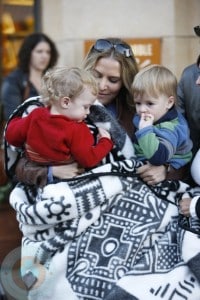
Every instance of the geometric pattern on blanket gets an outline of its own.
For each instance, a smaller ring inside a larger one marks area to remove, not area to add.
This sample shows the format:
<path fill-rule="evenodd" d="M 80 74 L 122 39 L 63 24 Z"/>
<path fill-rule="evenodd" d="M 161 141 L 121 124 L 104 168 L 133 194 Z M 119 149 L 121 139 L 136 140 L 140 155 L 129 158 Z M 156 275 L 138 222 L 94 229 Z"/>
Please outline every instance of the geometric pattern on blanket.
<path fill-rule="evenodd" d="M 200 275 L 198 270 L 195 266 L 200 264 L 200 242 L 199 235 L 190 231 L 189 225 L 198 223 L 186 222 L 189 230 L 185 230 L 183 217 L 180 221 L 177 204 L 180 197 L 189 187 L 181 181 L 166 181 L 153 187 L 147 186 L 136 176 L 135 172 L 138 162 L 133 159 L 105 165 L 95 169 L 70 181 L 48 185 L 35 196 L 35 191 L 21 185 L 15 188 L 10 197 L 10 203 L 15 208 L 20 227 L 24 235 L 22 248 L 24 254 L 31 245 L 37 245 L 34 260 L 43 264 L 50 273 L 54 273 L 55 265 L 60 265 L 59 260 L 63 251 L 67 251 L 63 264 L 67 266 L 63 275 L 70 285 L 77 299 L 101 299 L 112 300 L 136 299 L 147 300 L 156 299 L 175 300 L 184 299 L 199 300 L 200 288 Z M 67 286 L 59 286 L 60 293 L 56 298 L 60 300 L 66 299 L 66 292 Z M 55 289 L 59 282 L 55 281 L 51 289 Z"/>
<path fill-rule="evenodd" d="M 100 299 L 119 299 L 119 288 L 115 294 L 113 288 L 114 283 L 120 281 L 120 278 L 132 277 L 131 278 L 153 274 L 166 274 L 176 266 L 180 266 L 184 264 L 179 249 L 182 239 L 181 232 L 178 227 L 177 217 L 171 215 L 171 222 L 165 227 L 163 223 L 170 205 L 163 200 L 155 199 L 151 192 L 149 192 L 145 185 L 141 186 L 141 182 L 134 180 L 134 184 L 129 189 L 128 197 L 124 196 L 117 204 L 112 207 L 112 214 L 104 214 L 95 224 L 90 227 L 90 231 L 81 236 L 78 243 L 76 240 L 71 243 L 68 254 L 70 258 L 66 274 L 69 281 L 80 298 L 85 296 L 89 300 L 93 295 L 94 290 Z M 191 294 L 197 281 L 193 275 L 187 278 L 189 291 L 184 291 L 184 286 L 176 292 L 177 287 L 172 285 L 170 296 L 178 294 L 182 295 L 183 299 Z M 147 293 L 145 298 L 142 287 L 142 281 L 140 281 L 140 296 L 144 297 L 136 299 L 149 299 L 149 294 Z M 167 288 L 170 284 L 170 281 L 166 281 L 162 288 L 162 295 L 167 294 Z M 149 290 L 155 297 L 158 294 L 159 290 L 152 285 Z M 130 201 L 130 192 L 134 195 Z"/>

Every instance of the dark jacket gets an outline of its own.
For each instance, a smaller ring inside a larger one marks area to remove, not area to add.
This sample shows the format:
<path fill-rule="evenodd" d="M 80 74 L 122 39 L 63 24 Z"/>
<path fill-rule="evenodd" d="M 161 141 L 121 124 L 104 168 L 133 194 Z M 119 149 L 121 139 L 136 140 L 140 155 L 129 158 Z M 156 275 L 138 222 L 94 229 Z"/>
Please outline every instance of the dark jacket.
<path fill-rule="evenodd" d="M 200 196 L 196 204 L 195 209 L 196 213 L 198 218 L 200 219 Z"/>
<path fill-rule="evenodd" d="M 28 78 L 28 74 L 25 74 L 22 70 L 18 69 L 16 69 L 7 76 L 3 81 L 1 89 L 1 100 L 3 105 L 4 117 L 5 120 L 9 120 L 8 119 L 10 115 L 16 107 L 26 99 L 30 97 L 37 96 L 38 96 L 38 93 L 34 86 L 29 82 Z"/>
<path fill-rule="evenodd" d="M 193 142 L 193 154 L 195 155 L 197 151 L 200 147 L 200 86 L 196 84 L 196 79 L 197 81 L 198 76 L 200 76 L 200 69 L 198 65 L 198 64 L 200 60 L 200 56 L 197 64 L 193 64 L 185 68 L 183 72 L 179 83 L 177 92 L 180 106 L 181 106 L 182 114 L 183 112 L 188 122 L 189 128 L 190 128 L 191 138 Z"/>

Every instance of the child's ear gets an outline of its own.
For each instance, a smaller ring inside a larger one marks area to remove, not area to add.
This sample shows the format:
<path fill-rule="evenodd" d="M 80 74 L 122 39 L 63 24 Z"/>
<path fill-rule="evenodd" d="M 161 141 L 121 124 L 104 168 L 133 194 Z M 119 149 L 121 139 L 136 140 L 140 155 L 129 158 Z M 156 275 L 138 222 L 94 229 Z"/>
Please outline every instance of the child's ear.
<path fill-rule="evenodd" d="M 62 99 L 61 97 L 60 105 L 61 103 L 61 107 L 65 109 L 68 108 L 68 105 L 70 101 L 70 98 L 68 97 L 63 97 Z"/>
<path fill-rule="evenodd" d="M 168 104 L 167 105 L 168 109 L 170 109 L 174 106 L 175 102 L 175 100 L 174 96 L 170 96 L 168 99 Z"/>

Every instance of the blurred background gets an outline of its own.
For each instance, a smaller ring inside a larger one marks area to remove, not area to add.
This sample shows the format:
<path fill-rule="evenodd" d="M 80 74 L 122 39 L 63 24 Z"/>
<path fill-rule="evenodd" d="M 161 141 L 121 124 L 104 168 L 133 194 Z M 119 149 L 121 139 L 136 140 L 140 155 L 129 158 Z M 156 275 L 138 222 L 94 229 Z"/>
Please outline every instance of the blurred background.
<path fill-rule="evenodd" d="M 60 53 L 59 64 L 72 65 L 81 65 L 83 59 L 93 40 L 103 37 L 120 37 L 128 41 L 132 46 L 140 67 L 144 66 L 150 63 L 160 63 L 170 68 L 176 75 L 179 78 L 184 67 L 189 64 L 195 62 L 200 50 L 200 39 L 194 35 L 193 27 L 200 24 L 200 0 L 105 0 L 77 0 L 73 1 L 69 0 L 0 0 L 1 30 L 1 49 L 0 74 L 1 78 L 11 71 L 16 65 L 16 54 L 24 37 L 30 33 L 36 31 L 41 31 L 49 35 L 55 42 Z"/>

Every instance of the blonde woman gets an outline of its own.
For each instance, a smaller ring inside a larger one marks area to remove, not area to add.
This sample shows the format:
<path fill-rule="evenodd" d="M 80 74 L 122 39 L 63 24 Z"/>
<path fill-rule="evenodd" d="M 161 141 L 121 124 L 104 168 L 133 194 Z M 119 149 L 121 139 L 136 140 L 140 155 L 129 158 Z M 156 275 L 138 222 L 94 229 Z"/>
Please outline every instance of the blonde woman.
<path fill-rule="evenodd" d="M 106 38 L 104 39 L 98 39 L 90 49 L 83 63 L 83 68 L 91 72 L 94 76 L 98 84 L 99 90 L 96 98 L 104 105 L 107 111 L 113 115 L 118 122 L 126 131 L 132 140 L 135 129 L 132 121 L 135 112 L 135 108 L 133 102 L 133 96 L 131 86 L 135 76 L 138 72 L 138 67 L 134 55 L 130 46 L 124 40 L 117 38 Z M 78 175 L 83 172 L 83 169 L 78 167 L 76 163 L 70 164 L 66 166 L 54 166 L 47 169 L 39 165 L 27 163 L 28 162 L 21 159 L 17 165 L 16 170 L 16 174 L 19 181 L 33 184 L 38 181 L 38 176 L 43 184 L 46 184 L 48 180 L 53 178 L 53 176 L 67 179 Z M 187 168 L 174 169 L 165 165 L 155 166 L 150 164 L 146 164 L 138 168 L 138 175 L 147 183 L 152 185 L 162 181 L 167 178 L 170 179 L 183 179 L 187 173 Z"/>

